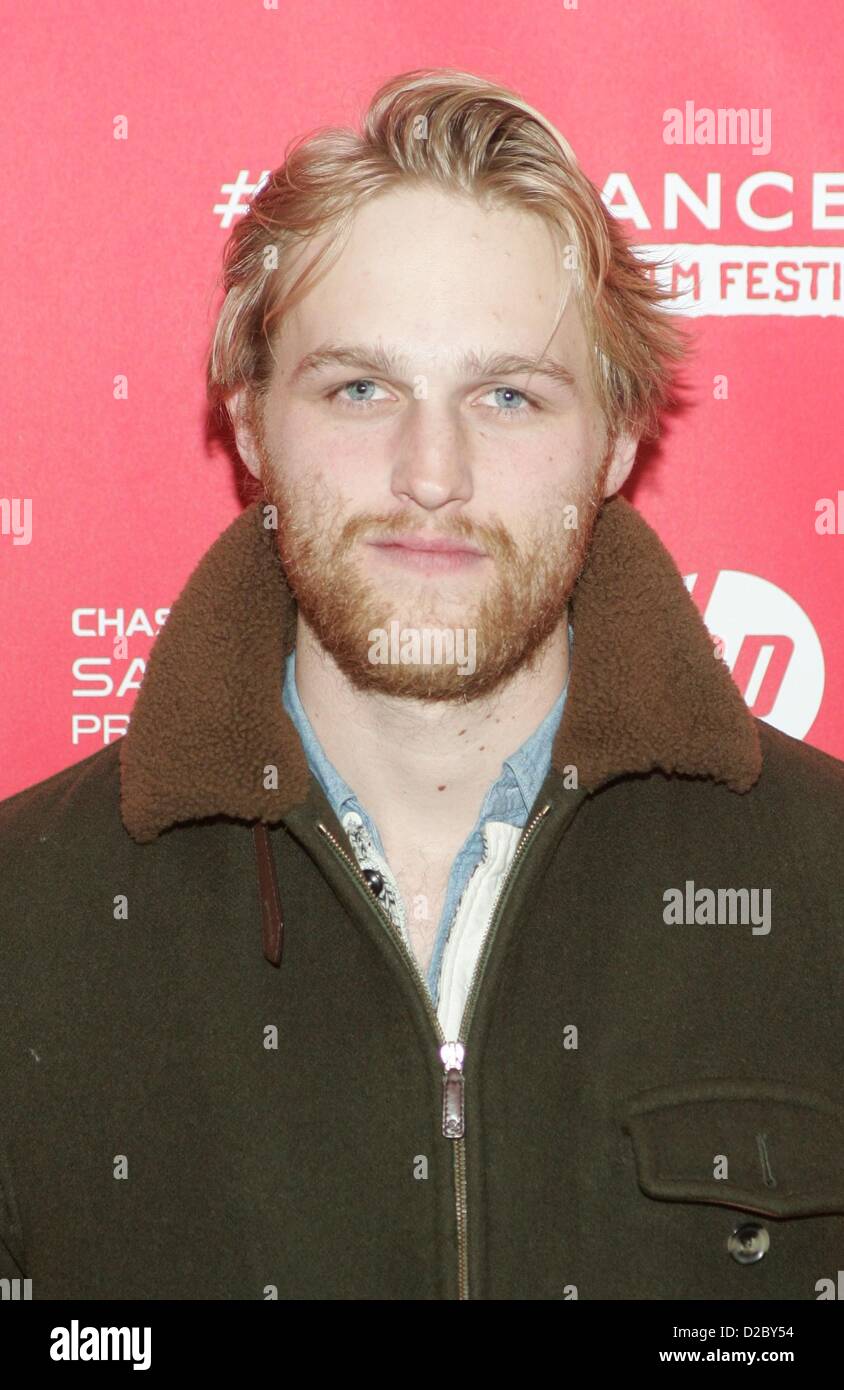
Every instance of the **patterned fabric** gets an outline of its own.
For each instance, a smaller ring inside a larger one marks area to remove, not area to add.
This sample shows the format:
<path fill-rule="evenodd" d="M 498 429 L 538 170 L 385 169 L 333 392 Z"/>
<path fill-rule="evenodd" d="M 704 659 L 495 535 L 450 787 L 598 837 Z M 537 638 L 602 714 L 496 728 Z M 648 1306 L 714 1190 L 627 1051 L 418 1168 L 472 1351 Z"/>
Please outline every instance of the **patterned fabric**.
<path fill-rule="evenodd" d="M 405 908 L 396 882 L 385 859 L 376 849 L 372 837 L 366 828 L 360 815 L 351 809 L 342 816 L 342 823 L 361 870 L 377 871 L 382 881 L 378 892 L 373 891 L 389 915 L 392 922 L 400 932 L 409 950 L 411 946 L 407 932 Z"/>

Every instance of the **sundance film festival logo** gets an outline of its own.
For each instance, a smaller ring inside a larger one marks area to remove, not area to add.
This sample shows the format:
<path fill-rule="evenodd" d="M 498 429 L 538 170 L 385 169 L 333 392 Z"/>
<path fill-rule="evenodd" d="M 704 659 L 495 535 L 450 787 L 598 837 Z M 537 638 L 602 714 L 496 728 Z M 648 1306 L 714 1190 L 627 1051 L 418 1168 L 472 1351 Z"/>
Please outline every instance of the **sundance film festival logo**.
<path fill-rule="evenodd" d="M 368 634 L 369 647 L 368 658 L 371 664 L 456 665 L 461 675 L 472 675 L 476 668 L 476 629 L 453 628 L 401 627 L 397 620 L 390 623 L 389 635 L 384 628 L 373 628 Z"/>
<path fill-rule="evenodd" d="M 718 639 L 719 649 L 752 714 L 792 737 L 804 738 L 817 717 L 824 694 L 825 668 L 822 646 L 809 616 L 787 592 L 760 576 L 733 570 L 686 575 L 684 580 L 712 636 Z"/>
<path fill-rule="evenodd" d="M 688 315 L 811 316 L 844 316 L 844 250 L 839 243 L 844 224 L 844 170 L 815 170 L 798 184 L 793 175 L 777 169 L 753 171 L 731 189 L 718 169 L 704 171 L 689 180 L 669 169 L 663 173 L 661 210 L 647 204 L 626 172 L 610 174 L 601 193 L 606 207 L 618 220 L 631 223 L 635 254 L 650 267 L 650 276 L 674 297 L 669 308 Z M 675 238 L 681 218 L 704 229 L 699 241 Z M 837 243 L 813 242 L 813 232 L 836 233 Z M 734 220 L 749 229 L 750 235 L 732 231 Z M 655 217 L 664 234 L 650 235 Z M 795 207 L 799 210 L 799 223 L 795 225 Z"/>

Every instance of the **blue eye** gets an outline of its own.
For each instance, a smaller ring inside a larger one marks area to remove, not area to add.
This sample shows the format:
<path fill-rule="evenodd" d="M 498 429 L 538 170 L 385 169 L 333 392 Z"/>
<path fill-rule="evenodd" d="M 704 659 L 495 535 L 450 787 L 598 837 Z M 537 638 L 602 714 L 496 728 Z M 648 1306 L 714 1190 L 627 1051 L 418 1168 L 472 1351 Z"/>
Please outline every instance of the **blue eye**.
<path fill-rule="evenodd" d="M 518 397 L 522 400 L 526 401 L 526 397 L 514 388 L 495 388 L 493 393 L 498 397 L 504 398 L 508 406 L 513 404 L 512 398 Z"/>
<path fill-rule="evenodd" d="M 350 406 L 366 406 L 377 403 L 369 393 L 377 390 L 384 391 L 369 379 L 358 379 L 346 383 L 332 394 L 340 398 L 342 404 Z"/>
<path fill-rule="evenodd" d="M 514 420 L 535 412 L 537 408 L 535 402 L 528 397 L 523 392 L 511 387 L 490 388 L 486 394 L 495 397 L 496 403 L 491 407 L 498 418 Z"/>
<path fill-rule="evenodd" d="M 371 399 L 369 395 L 364 396 L 359 389 L 363 387 L 365 391 L 374 390 L 374 383 L 366 380 L 362 380 L 356 382 L 350 383 L 342 389 L 347 390 L 351 389 L 355 393 L 353 399 Z"/>

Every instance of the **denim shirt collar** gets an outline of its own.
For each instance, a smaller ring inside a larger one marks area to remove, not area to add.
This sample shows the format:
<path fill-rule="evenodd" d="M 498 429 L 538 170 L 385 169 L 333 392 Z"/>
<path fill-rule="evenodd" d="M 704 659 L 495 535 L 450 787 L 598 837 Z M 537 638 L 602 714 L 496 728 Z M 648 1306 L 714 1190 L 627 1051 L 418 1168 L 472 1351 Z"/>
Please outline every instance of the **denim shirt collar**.
<path fill-rule="evenodd" d="M 552 708 L 534 731 L 515 752 L 503 761 L 501 774 L 488 790 L 478 821 L 479 826 L 491 819 L 523 825 L 550 767 L 553 740 L 562 716 L 569 685 L 574 630 L 569 622 L 569 672 L 563 690 Z M 369 820 L 356 795 L 329 760 L 313 729 L 299 697 L 295 676 L 295 647 L 286 657 L 282 696 L 284 705 L 299 734 L 309 765 L 339 820 L 350 810 Z M 383 854 L 377 827 L 372 826 L 376 843 Z"/>

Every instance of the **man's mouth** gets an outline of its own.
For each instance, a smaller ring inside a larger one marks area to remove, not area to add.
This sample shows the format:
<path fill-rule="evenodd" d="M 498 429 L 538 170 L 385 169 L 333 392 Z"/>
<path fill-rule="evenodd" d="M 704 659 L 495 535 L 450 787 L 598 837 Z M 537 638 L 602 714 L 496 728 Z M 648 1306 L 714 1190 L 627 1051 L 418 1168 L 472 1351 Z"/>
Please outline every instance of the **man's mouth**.
<path fill-rule="evenodd" d="M 474 567 L 485 558 L 485 553 L 470 543 L 444 537 L 415 535 L 398 536 L 367 542 L 371 547 L 387 560 L 423 571 L 440 572 Z"/>
<path fill-rule="evenodd" d="M 463 553 L 481 556 L 484 552 L 469 542 L 438 536 L 425 536 L 417 533 L 405 536 L 388 537 L 382 540 L 376 540 L 370 543 L 378 546 L 391 547 L 395 546 L 415 551 Z"/>

